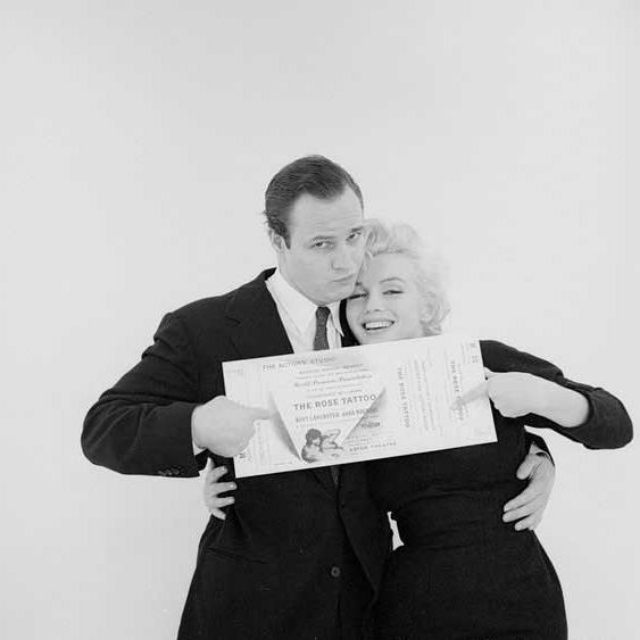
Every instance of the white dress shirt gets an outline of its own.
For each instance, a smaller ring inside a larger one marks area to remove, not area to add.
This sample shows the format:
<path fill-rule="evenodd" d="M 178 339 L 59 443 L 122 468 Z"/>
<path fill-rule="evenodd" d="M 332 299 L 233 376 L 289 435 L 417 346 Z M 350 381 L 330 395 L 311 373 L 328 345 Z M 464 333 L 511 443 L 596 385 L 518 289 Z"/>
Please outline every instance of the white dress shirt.
<path fill-rule="evenodd" d="M 316 310 L 319 306 L 307 298 L 290 284 L 277 268 L 275 272 L 266 282 L 267 289 L 276 303 L 277 310 L 293 349 L 296 353 L 301 352 L 312 351 L 316 329 Z M 331 310 L 327 322 L 327 336 L 330 349 L 340 348 L 342 332 L 339 316 L 339 310 L 340 300 L 326 306 Z"/>

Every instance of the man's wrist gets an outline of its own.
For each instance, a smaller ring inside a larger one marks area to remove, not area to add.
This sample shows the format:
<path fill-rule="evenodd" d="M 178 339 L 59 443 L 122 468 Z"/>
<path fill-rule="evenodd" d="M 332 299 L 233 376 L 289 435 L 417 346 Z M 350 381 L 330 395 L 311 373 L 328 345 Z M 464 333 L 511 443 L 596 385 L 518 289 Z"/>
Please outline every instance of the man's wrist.
<path fill-rule="evenodd" d="M 194 448 L 194 453 L 199 453 L 207 448 L 200 443 L 202 442 L 200 432 L 200 412 L 203 405 L 197 405 L 193 410 L 191 417 L 191 430 L 192 440 Z"/>

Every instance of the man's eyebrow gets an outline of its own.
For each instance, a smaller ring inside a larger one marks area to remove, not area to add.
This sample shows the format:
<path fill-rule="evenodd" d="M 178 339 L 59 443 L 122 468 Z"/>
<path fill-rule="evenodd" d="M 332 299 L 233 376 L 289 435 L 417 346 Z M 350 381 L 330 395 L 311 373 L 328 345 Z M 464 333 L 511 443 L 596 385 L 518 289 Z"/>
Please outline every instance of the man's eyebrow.
<path fill-rule="evenodd" d="M 323 234 L 318 234 L 311 237 L 309 241 L 326 240 L 333 240 L 338 237 L 338 233 L 327 233 Z M 353 227 L 347 232 L 347 236 L 355 232 L 361 232 L 365 229 L 363 225 L 361 226 Z"/>
<path fill-rule="evenodd" d="M 309 238 L 309 242 L 324 241 L 329 240 L 333 240 L 337 237 L 335 235 L 327 234 L 319 234 L 313 236 Z"/>

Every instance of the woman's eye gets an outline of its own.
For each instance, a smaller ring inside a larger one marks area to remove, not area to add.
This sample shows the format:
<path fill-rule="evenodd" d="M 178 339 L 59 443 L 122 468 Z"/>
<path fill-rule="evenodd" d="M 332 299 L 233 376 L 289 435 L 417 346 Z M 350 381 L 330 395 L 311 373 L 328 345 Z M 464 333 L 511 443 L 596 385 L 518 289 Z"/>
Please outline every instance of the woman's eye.
<path fill-rule="evenodd" d="M 366 295 L 362 292 L 356 292 L 350 295 L 348 299 L 351 300 L 353 300 L 366 297 L 364 296 Z"/>
<path fill-rule="evenodd" d="M 389 289 L 384 292 L 385 295 L 398 295 L 403 293 L 403 291 L 398 289 Z"/>

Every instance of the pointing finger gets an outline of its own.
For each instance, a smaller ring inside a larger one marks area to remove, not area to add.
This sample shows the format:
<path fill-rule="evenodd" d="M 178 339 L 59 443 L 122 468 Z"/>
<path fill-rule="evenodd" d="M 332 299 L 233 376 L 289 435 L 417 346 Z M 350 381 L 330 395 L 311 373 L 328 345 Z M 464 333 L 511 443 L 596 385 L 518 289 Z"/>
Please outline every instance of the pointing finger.
<path fill-rule="evenodd" d="M 477 399 L 488 395 L 487 391 L 488 387 L 486 382 L 483 382 L 461 395 L 456 404 L 465 404 L 473 401 Z"/>
<path fill-rule="evenodd" d="M 252 409 L 253 417 L 254 421 L 259 420 L 270 420 L 273 416 L 273 412 L 269 410 L 261 408 L 254 407 Z"/>

